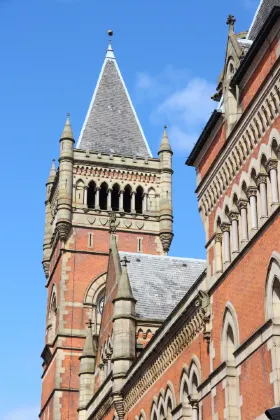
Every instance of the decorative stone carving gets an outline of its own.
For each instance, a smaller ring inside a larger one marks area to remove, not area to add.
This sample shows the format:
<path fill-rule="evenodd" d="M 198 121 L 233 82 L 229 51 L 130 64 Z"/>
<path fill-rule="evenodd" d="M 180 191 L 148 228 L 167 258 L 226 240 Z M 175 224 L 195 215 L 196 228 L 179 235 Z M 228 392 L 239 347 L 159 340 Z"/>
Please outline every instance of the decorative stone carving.
<path fill-rule="evenodd" d="M 222 242 L 222 233 L 216 233 L 215 238 L 215 243 L 218 242 Z"/>
<path fill-rule="evenodd" d="M 87 216 L 87 218 L 88 222 L 92 225 L 95 223 L 96 219 L 96 217 L 92 216 Z"/>
<path fill-rule="evenodd" d="M 239 213 L 237 212 L 231 211 L 228 216 L 230 220 L 231 221 L 240 219 L 239 218 Z"/>
<path fill-rule="evenodd" d="M 130 220 L 124 220 L 124 225 L 126 228 L 130 228 L 132 224 L 132 221 Z"/>
<path fill-rule="evenodd" d="M 261 184 L 266 184 L 267 182 L 267 175 L 265 174 L 262 173 L 258 174 L 256 181 L 258 187 Z"/>
<path fill-rule="evenodd" d="M 173 233 L 160 233 L 160 240 L 161 240 L 164 252 L 168 252 L 173 238 Z"/>
<path fill-rule="evenodd" d="M 59 221 L 57 224 L 57 228 L 60 240 L 63 242 L 66 242 L 70 233 L 71 229 L 71 223 L 67 221 Z"/>
<path fill-rule="evenodd" d="M 109 228 L 109 232 L 111 233 L 115 233 L 116 231 L 116 214 L 113 212 L 111 212 L 110 215 Z"/>
<path fill-rule="evenodd" d="M 247 209 L 248 201 L 243 199 L 239 199 L 241 200 L 238 200 L 237 205 L 238 210 L 241 211 L 241 209 Z"/>
<path fill-rule="evenodd" d="M 99 219 L 100 223 L 104 226 L 108 223 L 108 218 L 106 218 L 100 217 Z"/>
<path fill-rule="evenodd" d="M 221 227 L 222 232 L 230 232 L 230 224 L 227 223 L 223 223 L 222 222 Z"/>
<path fill-rule="evenodd" d="M 144 222 L 142 221 L 138 221 L 137 220 L 136 225 L 138 229 L 142 229 L 144 225 Z"/>
<path fill-rule="evenodd" d="M 249 186 L 247 189 L 246 193 L 248 198 L 250 198 L 252 196 L 256 197 L 257 195 L 257 187 L 253 186 Z"/>
<path fill-rule="evenodd" d="M 278 160 L 276 159 L 270 159 L 267 161 L 266 168 L 267 172 L 269 172 L 273 169 L 277 169 L 278 165 Z"/>

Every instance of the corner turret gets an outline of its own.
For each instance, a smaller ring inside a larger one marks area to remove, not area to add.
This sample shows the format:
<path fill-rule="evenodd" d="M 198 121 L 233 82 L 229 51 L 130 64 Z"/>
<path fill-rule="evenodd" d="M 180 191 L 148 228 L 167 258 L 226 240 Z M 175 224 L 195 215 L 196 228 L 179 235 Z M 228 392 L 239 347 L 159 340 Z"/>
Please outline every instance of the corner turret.
<path fill-rule="evenodd" d="M 79 404 L 78 413 L 79 411 L 78 420 L 86 420 L 86 407 L 92 396 L 94 392 L 94 378 L 96 359 L 97 351 L 96 344 L 93 338 L 92 329 L 92 323 L 89 319 L 88 325 L 87 332 L 84 349 L 82 354 L 79 358 L 80 362 L 80 374 L 79 372 L 80 379 L 79 400 Z"/>
<path fill-rule="evenodd" d="M 60 141 L 59 175 L 58 198 L 58 216 L 57 227 L 60 239 L 64 242 L 67 240 L 71 229 L 72 217 L 72 200 L 73 178 L 73 154 L 74 138 L 70 122 L 69 113 L 68 115 Z"/>
<path fill-rule="evenodd" d="M 167 255 L 173 238 L 173 226 L 172 203 L 172 176 L 173 172 L 172 167 L 172 157 L 173 153 L 170 144 L 167 133 L 167 128 L 165 125 L 164 131 L 159 150 L 158 154 L 160 159 L 161 165 L 160 197 L 160 237 L 164 251 Z"/>
<path fill-rule="evenodd" d="M 53 159 L 48 179 L 46 185 L 46 194 L 45 209 L 46 207 L 45 214 L 45 230 L 44 234 L 43 255 L 43 259 L 42 263 L 46 278 L 49 274 L 49 267 L 51 251 L 51 246 L 52 230 L 51 223 L 52 219 L 51 208 L 51 204 L 49 200 L 53 186 L 55 181 L 56 175 L 55 161 Z"/>

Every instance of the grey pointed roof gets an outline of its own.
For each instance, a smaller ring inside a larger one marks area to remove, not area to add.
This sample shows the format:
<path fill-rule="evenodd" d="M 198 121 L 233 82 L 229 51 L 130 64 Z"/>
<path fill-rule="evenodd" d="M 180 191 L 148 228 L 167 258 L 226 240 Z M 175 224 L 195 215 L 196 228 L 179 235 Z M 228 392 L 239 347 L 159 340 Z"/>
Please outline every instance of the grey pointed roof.
<path fill-rule="evenodd" d="M 247 36 L 248 39 L 253 40 L 256 38 L 261 28 L 265 22 L 268 17 L 274 6 L 280 6 L 280 0 L 261 0 L 255 15 Z"/>
<path fill-rule="evenodd" d="M 111 154 L 118 154 L 128 156 L 151 157 L 151 153 L 135 111 L 119 69 L 112 49 L 110 43 L 92 100 L 78 141 L 77 148 L 101 152 Z"/>
<path fill-rule="evenodd" d="M 180 301 L 189 289 L 206 268 L 206 261 L 198 259 L 158 256 L 137 253 L 119 252 L 120 257 L 126 256 L 127 260 L 130 261 L 127 267 L 129 277 L 134 297 L 137 301 L 136 306 L 136 315 L 143 318 L 157 319 L 163 321 Z"/>

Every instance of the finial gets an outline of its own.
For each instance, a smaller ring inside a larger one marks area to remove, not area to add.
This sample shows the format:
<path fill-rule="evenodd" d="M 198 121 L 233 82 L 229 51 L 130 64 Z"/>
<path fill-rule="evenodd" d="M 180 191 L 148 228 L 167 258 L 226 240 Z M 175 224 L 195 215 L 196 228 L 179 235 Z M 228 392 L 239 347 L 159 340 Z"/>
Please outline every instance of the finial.
<path fill-rule="evenodd" d="M 69 112 L 65 115 L 69 118 L 70 117 L 70 113 Z"/>
<path fill-rule="evenodd" d="M 108 32 L 109 37 L 112 37 L 114 33 L 113 30 L 109 29 Z"/>
<path fill-rule="evenodd" d="M 120 259 L 120 262 L 123 267 L 127 267 L 127 264 L 131 262 L 127 260 L 126 256 L 125 255 L 121 261 Z"/>
<path fill-rule="evenodd" d="M 164 129 L 166 132 L 167 128 L 167 125 L 164 125 Z"/>
<path fill-rule="evenodd" d="M 229 25 L 230 30 L 231 28 L 234 29 L 234 25 L 236 21 L 235 17 L 231 14 L 230 14 L 227 19 L 226 24 Z"/>

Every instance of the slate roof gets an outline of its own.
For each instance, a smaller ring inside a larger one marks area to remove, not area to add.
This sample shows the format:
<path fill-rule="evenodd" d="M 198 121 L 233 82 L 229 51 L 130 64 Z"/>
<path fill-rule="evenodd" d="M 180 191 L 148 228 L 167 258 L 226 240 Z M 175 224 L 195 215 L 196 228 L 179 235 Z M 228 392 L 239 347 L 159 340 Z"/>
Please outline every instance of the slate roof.
<path fill-rule="evenodd" d="M 257 36 L 261 28 L 265 22 L 268 17 L 274 6 L 280 6 L 280 0 L 261 0 L 259 6 L 257 10 L 251 26 L 248 33 L 247 38 L 251 40 L 254 40 Z"/>
<path fill-rule="evenodd" d="M 151 153 L 135 111 L 119 69 L 112 49 L 110 43 L 92 100 L 78 141 L 77 148 L 94 151 L 102 153 L 117 154 L 128 156 L 151 157 Z"/>
<path fill-rule="evenodd" d="M 164 321 L 170 313 L 183 297 L 189 289 L 206 268 L 206 263 L 204 260 L 151 255 L 145 254 L 123 252 L 119 252 L 120 258 L 126 257 L 130 262 L 127 267 L 130 281 L 135 299 L 137 299 L 136 308 L 136 314 L 141 318 L 150 318 Z"/>

